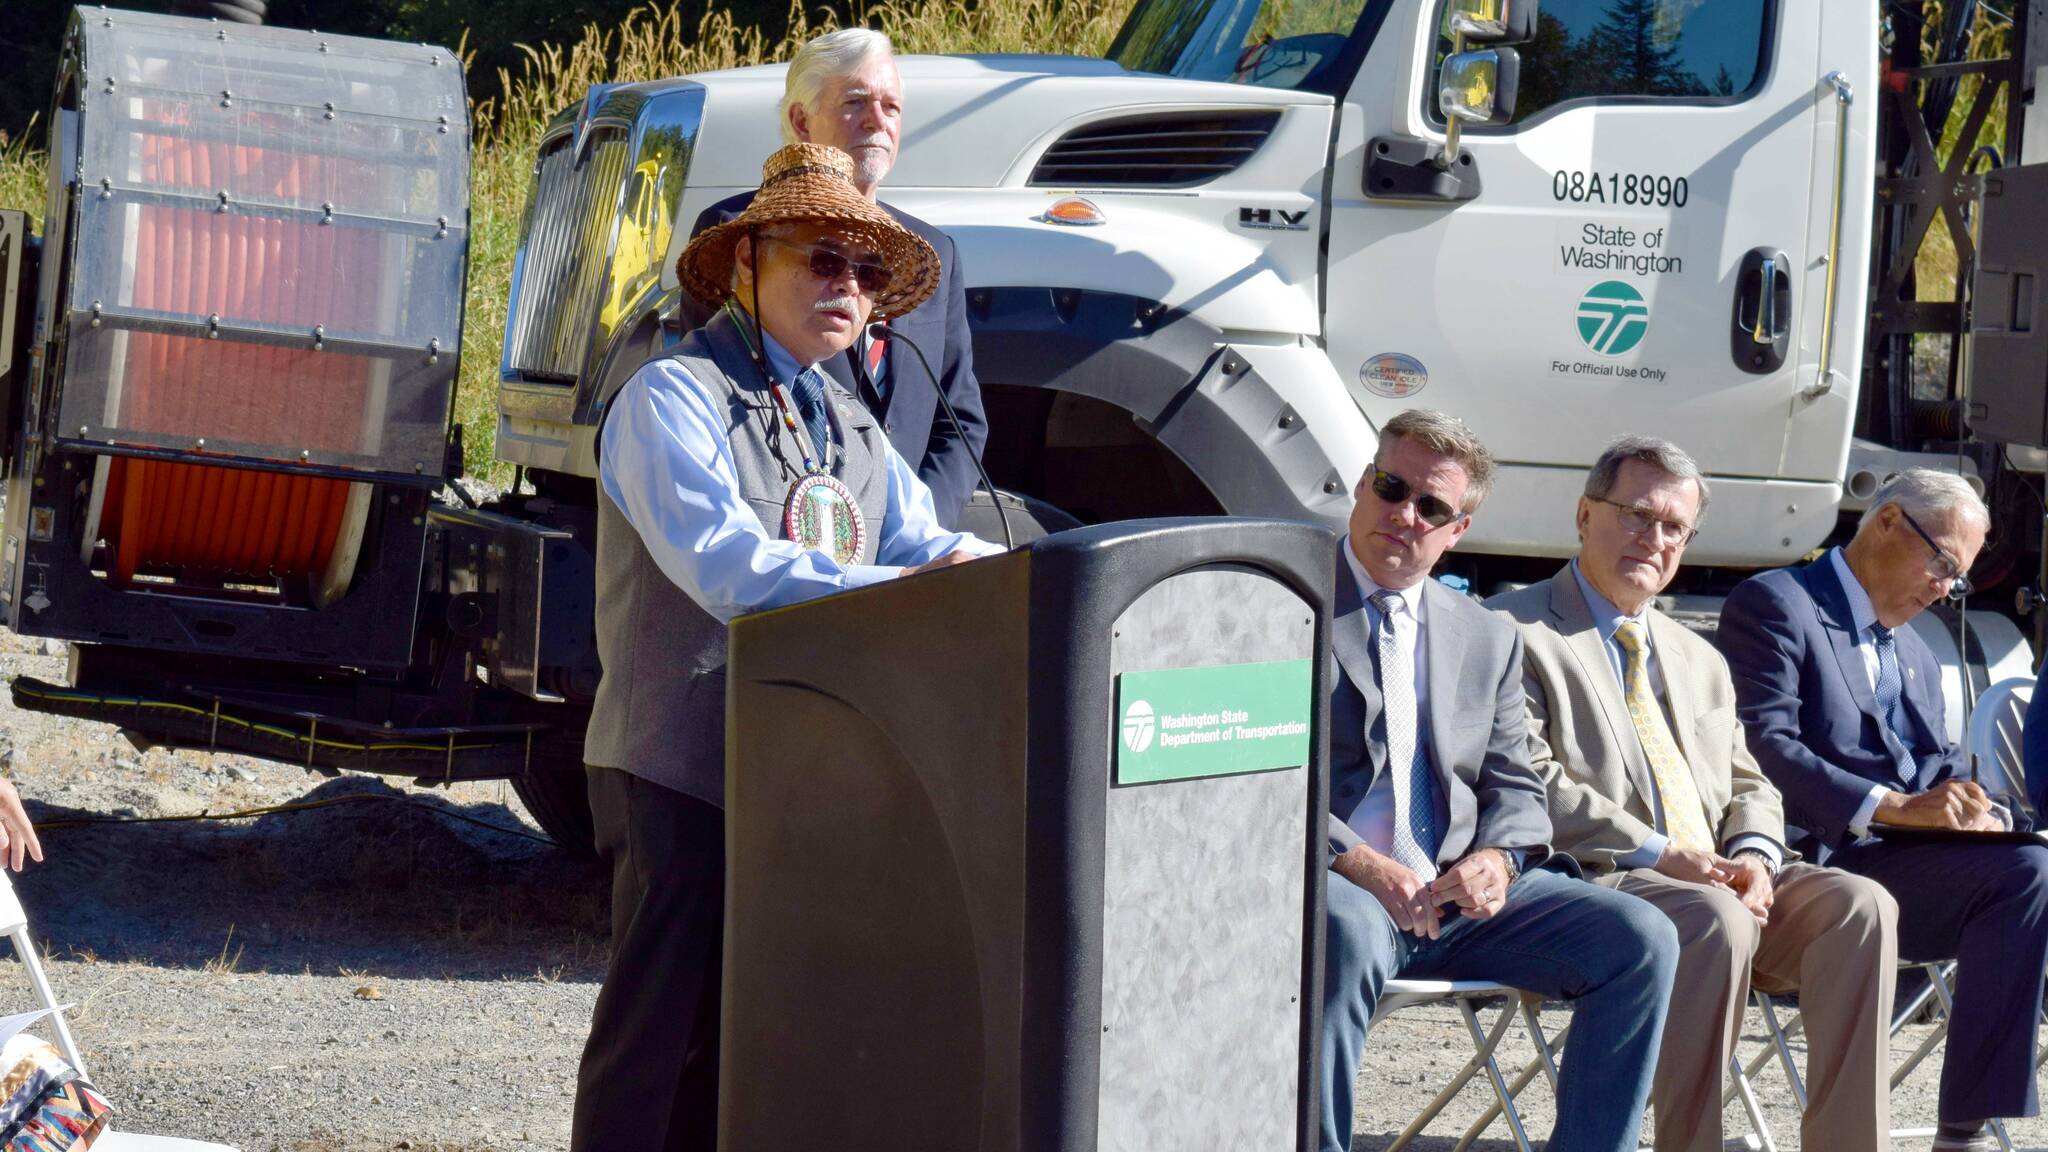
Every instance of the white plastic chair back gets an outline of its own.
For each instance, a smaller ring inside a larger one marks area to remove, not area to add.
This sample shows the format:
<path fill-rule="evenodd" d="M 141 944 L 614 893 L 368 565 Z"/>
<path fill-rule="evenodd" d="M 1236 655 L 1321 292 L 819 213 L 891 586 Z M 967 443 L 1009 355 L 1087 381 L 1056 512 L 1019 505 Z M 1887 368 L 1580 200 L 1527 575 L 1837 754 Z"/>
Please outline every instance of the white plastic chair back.
<path fill-rule="evenodd" d="M 75 1042 L 63 1010 L 49 983 L 38 952 L 28 932 L 26 912 L 13 888 L 11 878 L 4 868 L 0 868 L 0 931 L 8 936 L 30 979 L 41 1005 L 51 1013 L 47 1018 L 55 1032 L 57 1047 L 82 1078 L 91 1078 Z M 237 1152 L 229 1146 L 194 1140 L 116 1132 L 109 1129 L 102 1132 L 92 1145 L 96 1152 Z"/>
<path fill-rule="evenodd" d="M 2034 680 L 2016 677 L 1996 682 L 1983 692 L 1970 716 L 1968 748 L 1979 782 L 1991 787 L 2007 789 L 2032 811 L 2031 804 L 2026 798 L 2022 741 L 2023 721 L 2034 691 Z"/>

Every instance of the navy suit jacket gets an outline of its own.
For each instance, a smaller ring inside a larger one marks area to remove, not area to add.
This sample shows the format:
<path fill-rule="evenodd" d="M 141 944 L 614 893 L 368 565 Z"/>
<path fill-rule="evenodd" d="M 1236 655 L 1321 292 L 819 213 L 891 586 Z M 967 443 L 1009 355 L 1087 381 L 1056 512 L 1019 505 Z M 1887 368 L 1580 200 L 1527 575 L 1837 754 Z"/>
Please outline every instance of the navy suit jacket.
<path fill-rule="evenodd" d="M 898 222 L 930 243 L 941 259 L 939 286 L 925 303 L 888 323 L 926 355 L 937 380 L 928 374 L 915 353 L 901 347 L 889 349 L 887 398 L 880 396 L 855 364 L 851 350 L 824 362 L 823 369 L 860 398 L 881 419 L 892 444 L 931 490 L 940 524 L 952 530 L 979 481 L 975 460 L 984 450 L 988 429 L 973 364 L 964 285 L 956 245 L 944 232 L 887 204 L 882 205 Z M 692 235 L 737 216 L 753 200 L 753 190 L 717 202 L 698 216 Z M 940 390 L 951 403 L 965 436 L 957 433 L 937 404 Z"/>
<path fill-rule="evenodd" d="M 1496 847 L 1518 851 L 1525 869 L 1551 864 L 1576 875 L 1569 857 L 1552 857 L 1551 830 L 1543 782 L 1529 759 L 1523 681 L 1523 645 L 1518 632 L 1472 599 L 1430 579 L 1424 584 L 1425 621 L 1418 641 L 1428 658 L 1428 706 L 1420 721 L 1437 782 L 1448 803 L 1449 821 L 1438 846 L 1438 864 L 1444 868 L 1479 848 Z M 1340 552 L 1337 562 L 1332 630 L 1331 793 L 1328 834 L 1332 854 L 1344 852 L 1361 841 L 1347 822 L 1388 760 L 1383 726 L 1377 722 L 1382 705 L 1368 615 L 1350 566 Z"/>
<path fill-rule="evenodd" d="M 1969 776 L 1966 751 L 1946 737 L 1940 666 L 1930 647 L 1908 626 L 1895 631 L 1914 778 L 1903 783 L 1883 737 L 1874 690 L 1859 653 L 1847 595 L 1826 554 L 1814 563 L 1753 576 L 1734 589 L 1722 611 L 1718 641 L 1733 674 L 1739 714 L 1752 755 L 1784 796 L 1789 845 L 1822 864 L 1832 852 L 1854 842 L 1847 826 L 1876 784 L 1917 794 L 1952 778 Z"/>

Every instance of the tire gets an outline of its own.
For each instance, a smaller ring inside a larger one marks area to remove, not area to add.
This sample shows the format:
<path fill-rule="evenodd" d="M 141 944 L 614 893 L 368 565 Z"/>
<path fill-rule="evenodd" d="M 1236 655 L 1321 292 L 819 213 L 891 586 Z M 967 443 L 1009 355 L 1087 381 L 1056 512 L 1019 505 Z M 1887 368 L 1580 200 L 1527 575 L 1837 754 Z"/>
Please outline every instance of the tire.
<path fill-rule="evenodd" d="M 512 778 L 514 790 L 533 818 L 558 847 L 577 859 L 592 859 L 596 856 L 593 818 L 589 807 L 586 776 L 580 765 L 575 767 L 537 765 Z"/>

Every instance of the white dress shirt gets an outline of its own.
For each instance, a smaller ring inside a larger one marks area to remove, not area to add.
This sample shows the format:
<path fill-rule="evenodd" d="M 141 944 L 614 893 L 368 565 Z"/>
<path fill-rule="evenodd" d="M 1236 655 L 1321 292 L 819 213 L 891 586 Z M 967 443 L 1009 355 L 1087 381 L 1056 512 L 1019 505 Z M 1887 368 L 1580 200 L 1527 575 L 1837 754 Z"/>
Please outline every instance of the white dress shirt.
<path fill-rule="evenodd" d="M 1348 534 L 1339 545 L 1358 587 L 1371 628 L 1372 641 L 1376 645 L 1382 614 L 1372 603 L 1372 596 L 1383 590 L 1392 591 L 1404 602 L 1405 616 L 1395 618 L 1394 642 L 1406 650 L 1412 674 L 1417 725 L 1416 746 L 1420 753 L 1433 759 L 1428 722 L 1427 649 L 1418 640 L 1426 619 L 1423 582 L 1398 590 L 1385 589 L 1368 575 L 1353 552 Z M 1391 856 L 1396 816 L 1391 766 L 1380 772 L 1346 823 L 1374 850 Z M 1438 830 L 1450 827 L 1448 800 L 1440 786 L 1431 789 Z"/>
<path fill-rule="evenodd" d="M 601 442 L 600 479 L 608 496 L 620 509 L 662 571 L 696 603 L 722 622 L 744 613 L 778 607 L 894 578 L 904 570 L 956 550 L 987 556 L 1004 550 L 969 534 L 947 532 L 937 523 L 930 490 L 885 440 L 880 441 L 886 465 L 887 508 L 861 510 L 877 537 L 876 564 L 840 564 L 821 550 L 803 548 L 768 531 L 742 496 L 727 431 L 727 396 L 698 382 L 678 361 L 667 357 L 642 367 L 614 399 Z M 771 368 L 784 380 L 793 380 L 800 369 L 792 356 L 769 335 L 765 344 Z M 833 404 L 828 402 L 836 438 L 843 439 Z"/>
<path fill-rule="evenodd" d="M 1626 696 L 1626 674 L 1627 654 L 1615 637 L 1620 625 L 1629 622 L 1637 623 L 1644 638 L 1646 669 L 1651 688 L 1676 736 L 1667 691 L 1645 608 L 1632 615 L 1624 614 L 1586 579 L 1576 559 L 1569 565 L 1599 633 L 1610 670 Z M 1653 776 L 1651 783 L 1651 804 L 1657 829 L 1640 848 L 1616 858 L 1617 868 L 1654 868 L 1668 846 L 1662 799 Z M 1770 858 L 1774 868 L 1783 865 L 1783 848 L 1768 837 L 1751 832 L 1730 840 L 1722 849 L 1728 857 L 1745 848 L 1758 848 Z"/>

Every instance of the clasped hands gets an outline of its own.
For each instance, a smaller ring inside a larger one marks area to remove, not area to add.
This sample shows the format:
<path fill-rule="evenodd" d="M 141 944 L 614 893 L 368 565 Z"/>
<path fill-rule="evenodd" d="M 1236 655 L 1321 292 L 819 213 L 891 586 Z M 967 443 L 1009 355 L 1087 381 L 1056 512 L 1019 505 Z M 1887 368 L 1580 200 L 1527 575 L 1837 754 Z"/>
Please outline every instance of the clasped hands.
<path fill-rule="evenodd" d="M 1726 857 L 1717 853 L 1684 847 L 1673 841 L 1667 843 L 1653 870 L 1673 879 L 1725 890 L 1735 895 L 1761 926 L 1767 924 L 1774 897 L 1774 885 L 1769 867 L 1753 853 Z"/>
<path fill-rule="evenodd" d="M 1504 906 L 1509 884 L 1507 860 L 1502 849 L 1488 847 L 1469 854 L 1428 883 L 1404 865 L 1362 843 L 1339 856 L 1332 866 L 1345 878 L 1371 894 L 1388 913 L 1399 930 L 1435 940 L 1441 933 L 1445 906 L 1454 905 L 1463 915 L 1480 920 L 1491 918 Z"/>

